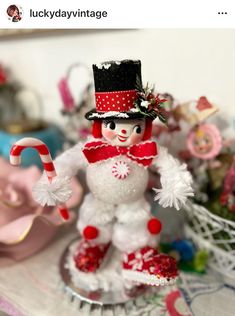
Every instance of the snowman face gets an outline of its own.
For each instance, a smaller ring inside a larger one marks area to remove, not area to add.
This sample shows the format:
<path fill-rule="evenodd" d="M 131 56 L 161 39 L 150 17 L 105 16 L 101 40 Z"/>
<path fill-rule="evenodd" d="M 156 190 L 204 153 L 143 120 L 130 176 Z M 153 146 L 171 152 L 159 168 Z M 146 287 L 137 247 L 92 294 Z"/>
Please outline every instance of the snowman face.
<path fill-rule="evenodd" d="M 139 143 L 142 139 L 144 134 L 145 128 L 145 120 L 143 119 L 132 119 L 128 120 L 124 119 L 107 119 L 102 122 L 102 134 L 105 139 L 112 145 L 116 146 L 120 146 L 124 147 L 132 145 Z"/>

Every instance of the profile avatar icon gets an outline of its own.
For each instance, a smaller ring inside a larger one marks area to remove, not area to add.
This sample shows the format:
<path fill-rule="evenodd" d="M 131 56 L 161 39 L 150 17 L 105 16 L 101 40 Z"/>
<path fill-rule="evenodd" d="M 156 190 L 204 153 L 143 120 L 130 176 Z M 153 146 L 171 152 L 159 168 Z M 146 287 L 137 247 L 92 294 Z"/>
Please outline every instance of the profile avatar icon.
<path fill-rule="evenodd" d="M 7 9 L 7 13 L 10 18 L 9 19 L 13 22 L 19 22 L 22 18 L 23 11 L 22 11 L 21 7 L 14 5 L 10 5 Z"/>

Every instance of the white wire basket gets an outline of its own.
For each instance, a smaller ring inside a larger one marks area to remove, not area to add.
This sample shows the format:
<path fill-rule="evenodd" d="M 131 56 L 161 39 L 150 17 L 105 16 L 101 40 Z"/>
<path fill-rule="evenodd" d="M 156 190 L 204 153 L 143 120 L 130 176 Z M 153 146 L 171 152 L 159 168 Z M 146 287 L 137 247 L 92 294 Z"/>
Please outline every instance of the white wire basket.
<path fill-rule="evenodd" d="M 209 254 L 209 261 L 208 263 L 209 267 L 221 273 L 225 276 L 235 281 L 235 222 L 227 220 L 218 216 L 213 214 L 204 207 L 200 205 L 189 203 L 185 209 L 187 214 L 188 221 L 185 227 L 185 231 L 186 237 L 191 239 L 197 248 L 207 250 Z"/>

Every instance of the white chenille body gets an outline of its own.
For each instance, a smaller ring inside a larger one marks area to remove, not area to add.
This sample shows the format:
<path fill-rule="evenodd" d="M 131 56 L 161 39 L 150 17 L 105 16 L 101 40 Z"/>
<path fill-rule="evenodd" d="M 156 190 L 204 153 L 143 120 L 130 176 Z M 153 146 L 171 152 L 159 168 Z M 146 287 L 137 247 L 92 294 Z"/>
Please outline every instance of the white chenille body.
<path fill-rule="evenodd" d="M 142 166 L 141 166 L 122 155 L 110 159 L 88 165 L 86 174 L 87 182 L 89 188 L 96 198 L 108 203 L 115 204 L 126 203 L 130 203 L 139 199 L 144 193 L 146 189 L 148 180 L 148 170 Z M 116 165 L 121 165 L 120 162 L 124 165 L 124 168 L 129 168 L 128 172 L 122 169 L 118 170 L 114 174 L 114 169 Z M 121 179 L 117 176 L 124 174 L 125 178 Z"/>

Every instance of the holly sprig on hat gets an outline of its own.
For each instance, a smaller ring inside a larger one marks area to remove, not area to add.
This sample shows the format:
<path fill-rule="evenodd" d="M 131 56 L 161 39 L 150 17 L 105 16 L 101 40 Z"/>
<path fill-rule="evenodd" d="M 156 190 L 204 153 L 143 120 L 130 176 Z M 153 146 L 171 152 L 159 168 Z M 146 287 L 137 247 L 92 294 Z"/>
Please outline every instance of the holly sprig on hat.
<path fill-rule="evenodd" d="M 164 108 L 164 103 L 168 100 L 166 99 L 161 99 L 159 94 L 155 95 L 154 94 L 154 86 L 150 87 L 147 82 L 147 84 L 145 88 L 142 87 L 142 85 L 141 81 L 139 77 L 137 77 L 136 84 L 136 88 L 138 97 L 135 101 L 134 104 L 137 110 L 142 114 L 147 117 L 154 119 L 158 116 L 159 120 L 165 124 L 167 124 L 167 113 L 165 109 Z"/>

